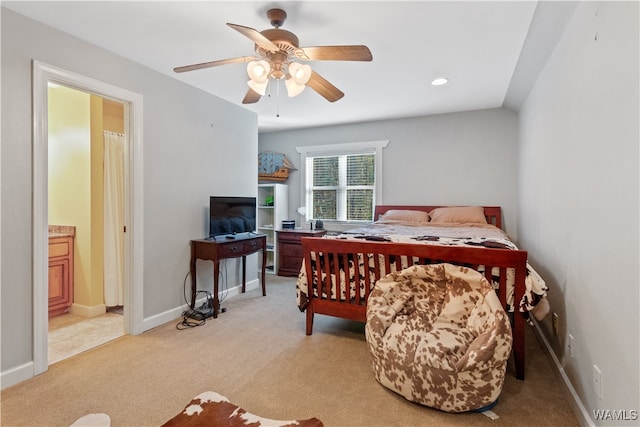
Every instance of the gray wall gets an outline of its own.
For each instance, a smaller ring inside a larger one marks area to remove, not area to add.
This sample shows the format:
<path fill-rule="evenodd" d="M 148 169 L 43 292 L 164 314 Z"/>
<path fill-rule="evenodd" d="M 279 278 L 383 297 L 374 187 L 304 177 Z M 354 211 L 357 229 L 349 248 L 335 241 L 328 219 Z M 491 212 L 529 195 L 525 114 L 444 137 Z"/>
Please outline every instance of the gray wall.
<path fill-rule="evenodd" d="M 143 316 L 147 318 L 176 308 L 183 304 L 183 281 L 189 269 L 189 239 L 202 238 L 209 229 L 206 219 L 209 195 L 255 195 L 257 191 L 257 118 L 255 114 L 90 44 L 50 28 L 3 8 L 2 13 L 2 156 L 1 160 L 2 220 L 1 238 L 2 274 L 1 314 L 2 318 L 2 373 L 33 361 L 32 213 L 32 116 L 31 63 L 33 59 L 141 94 L 143 98 L 144 230 L 144 261 Z M 211 266 L 202 265 L 200 288 L 211 290 Z M 235 261 L 229 267 L 229 287 L 237 284 L 236 272 L 240 270 Z M 257 277 L 257 261 L 249 263 L 249 279 Z"/>
<path fill-rule="evenodd" d="M 383 151 L 383 182 L 382 204 L 467 205 L 502 205 L 507 231 L 513 239 L 517 239 L 517 140 L 518 134 L 516 113 L 506 109 L 485 110 L 392 120 L 279 132 L 260 133 L 259 138 L 259 150 L 285 153 L 297 168 L 301 163 L 296 147 L 310 145 L 319 145 L 366 141 L 389 140 L 389 145 Z M 300 205 L 301 173 L 293 171 L 288 181 L 290 196 L 290 217 L 299 219 L 294 210 Z"/>
<path fill-rule="evenodd" d="M 579 4 L 570 23 L 520 112 L 519 223 L 518 234 L 522 244 L 529 252 L 530 260 L 547 281 L 551 289 L 549 296 L 552 310 L 558 313 L 560 329 L 558 336 L 553 336 L 550 316 L 541 326 L 555 353 L 587 411 L 586 416 L 593 416 L 593 409 L 638 410 L 639 398 L 639 275 L 639 107 L 638 103 L 639 85 L 639 8 L 637 2 L 585 2 Z M 603 398 L 598 398 L 594 390 L 592 375 L 594 363 L 603 373 Z M 568 334 L 575 338 L 575 358 L 569 357 Z"/>

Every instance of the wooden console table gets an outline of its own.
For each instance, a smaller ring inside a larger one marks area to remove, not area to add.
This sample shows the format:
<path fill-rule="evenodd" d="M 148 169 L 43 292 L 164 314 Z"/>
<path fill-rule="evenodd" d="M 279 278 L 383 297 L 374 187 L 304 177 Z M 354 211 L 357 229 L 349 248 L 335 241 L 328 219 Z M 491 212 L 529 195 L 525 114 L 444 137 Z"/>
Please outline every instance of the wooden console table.
<path fill-rule="evenodd" d="M 235 258 L 242 257 L 242 294 L 246 289 L 246 256 L 262 250 L 261 282 L 262 286 L 262 295 L 266 296 L 265 276 L 267 252 L 266 235 L 256 234 L 244 234 L 240 235 L 235 235 L 233 239 L 226 238 L 225 236 L 217 236 L 215 240 L 212 238 L 205 239 L 191 240 L 191 253 L 190 272 L 192 281 L 191 286 L 191 309 L 195 309 L 197 288 L 196 271 L 196 259 L 211 260 L 214 265 L 213 301 L 214 307 L 213 317 L 216 318 L 220 309 L 219 296 L 219 266 L 220 260 L 231 258 Z"/>

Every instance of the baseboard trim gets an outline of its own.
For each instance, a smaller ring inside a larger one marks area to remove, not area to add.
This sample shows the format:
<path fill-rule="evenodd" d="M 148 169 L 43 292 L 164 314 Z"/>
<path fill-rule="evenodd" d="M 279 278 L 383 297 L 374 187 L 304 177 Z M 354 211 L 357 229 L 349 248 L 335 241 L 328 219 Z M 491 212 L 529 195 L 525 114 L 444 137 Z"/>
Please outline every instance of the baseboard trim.
<path fill-rule="evenodd" d="M 81 304 L 73 303 L 70 308 L 70 313 L 82 316 L 83 317 L 91 318 L 100 316 L 106 313 L 106 304 L 100 304 L 93 306 L 89 306 Z"/>
<path fill-rule="evenodd" d="M 542 341 L 546 348 L 548 354 L 552 361 L 555 372 L 561 379 L 564 386 L 563 391 L 568 400 L 572 410 L 578 419 L 581 426 L 596 427 L 588 411 L 582 402 L 577 393 L 560 362 L 537 322 L 534 320 L 533 322 L 537 336 Z"/>
<path fill-rule="evenodd" d="M 185 304 L 184 305 L 177 307 L 147 318 L 143 318 L 143 331 L 149 330 L 182 317 L 182 313 L 187 310 L 188 306 L 189 305 Z M 241 284 L 228 289 L 227 291 L 219 292 L 219 297 L 224 297 L 226 298 L 242 294 Z M 259 280 L 257 279 L 246 282 L 246 291 L 257 289 L 259 285 Z M 196 306 L 202 305 L 206 298 L 202 298 L 197 300 L 196 301 Z"/>
<path fill-rule="evenodd" d="M 35 366 L 33 361 L 14 367 L 0 373 L 0 390 L 30 379 L 35 377 L 34 370 Z M 143 331 L 149 330 L 180 318 L 188 307 L 186 304 L 156 315 L 143 319 Z M 241 294 L 241 284 L 224 292 L 225 298 Z M 257 289 L 260 285 L 258 278 L 247 282 L 246 287 L 246 291 Z M 89 313 L 93 313 L 98 306 L 91 307 L 75 304 L 71 307 L 76 307 Z M 197 301 L 197 306 L 205 301 L 205 297 Z M 102 304 L 103 312 L 106 312 L 106 307 Z M 77 313 L 74 308 L 74 314 L 83 314 Z M 85 317 L 96 317 L 94 315 Z M 221 291 L 219 296 L 223 296 Z"/>
<path fill-rule="evenodd" d="M 34 377 L 34 362 L 29 362 L 24 364 L 10 369 L 1 373 L 0 376 L 0 389 L 4 389 L 11 386 Z"/>

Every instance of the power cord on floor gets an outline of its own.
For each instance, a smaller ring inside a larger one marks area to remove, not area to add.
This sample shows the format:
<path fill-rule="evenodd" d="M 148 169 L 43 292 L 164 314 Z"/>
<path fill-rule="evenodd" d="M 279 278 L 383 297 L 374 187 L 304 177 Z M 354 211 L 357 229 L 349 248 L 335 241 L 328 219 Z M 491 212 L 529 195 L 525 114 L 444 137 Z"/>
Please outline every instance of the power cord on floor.
<path fill-rule="evenodd" d="M 196 300 L 198 295 L 202 293 L 206 294 L 205 302 L 201 305 L 200 310 L 191 309 L 191 307 L 182 313 L 183 319 L 175 325 L 178 330 L 182 330 L 204 325 L 209 314 L 213 314 L 213 299 L 211 293 L 207 291 L 196 291 Z M 185 277 L 183 283 L 183 297 L 186 304 L 190 307 L 190 303 L 187 301 L 186 292 L 186 283 L 190 273 L 189 271 Z"/>
<path fill-rule="evenodd" d="M 182 313 L 183 320 L 177 323 L 175 327 L 179 330 L 182 330 L 206 324 L 206 318 L 213 316 L 214 312 L 213 296 L 210 292 L 201 290 L 196 292 L 196 301 L 199 294 L 205 293 L 205 302 L 201 305 L 199 309 L 188 309 Z M 223 291 L 219 303 L 221 305 L 228 295 L 227 278 L 227 266 L 224 262 L 224 269 L 220 273 L 222 279 Z M 188 271 L 183 281 L 183 297 L 186 305 L 190 307 L 190 303 L 186 298 L 187 278 L 191 275 Z M 219 313 L 223 313 L 226 311 L 225 307 L 220 307 Z"/>
<path fill-rule="evenodd" d="M 182 330 L 204 325 L 206 321 L 205 317 L 201 314 L 190 309 L 183 313 L 183 320 L 177 323 L 175 327 L 179 330 Z M 200 319 L 197 318 L 200 317 Z"/>

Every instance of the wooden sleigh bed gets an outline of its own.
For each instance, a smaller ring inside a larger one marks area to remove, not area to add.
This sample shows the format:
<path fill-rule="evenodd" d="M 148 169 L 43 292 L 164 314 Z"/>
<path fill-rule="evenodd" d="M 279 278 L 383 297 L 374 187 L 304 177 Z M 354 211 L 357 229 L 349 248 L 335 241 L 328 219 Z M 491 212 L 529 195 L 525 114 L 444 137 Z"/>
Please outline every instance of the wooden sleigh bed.
<path fill-rule="evenodd" d="M 505 310 L 512 313 L 513 352 L 517 378 L 523 380 L 525 375 L 525 330 L 528 314 L 523 301 L 527 301 L 528 276 L 531 270 L 527 263 L 527 251 L 518 250 L 511 242 L 484 238 L 476 239 L 462 237 L 448 238 L 436 236 L 399 236 L 373 232 L 368 228 L 324 238 L 302 238 L 304 260 L 297 284 L 297 297 L 300 310 L 306 310 L 306 335 L 312 334 L 314 314 L 323 314 L 366 323 L 366 300 L 376 281 L 390 272 L 398 271 L 415 264 L 448 263 L 470 267 L 481 272 L 494 287 Z M 384 218 L 383 214 L 394 211 L 431 212 L 439 206 L 376 206 L 374 219 Z M 488 226 L 481 227 L 501 229 L 502 224 L 500 207 L 482 207 Z M 313 288 L 309 289 L 309 282 Z"/>

